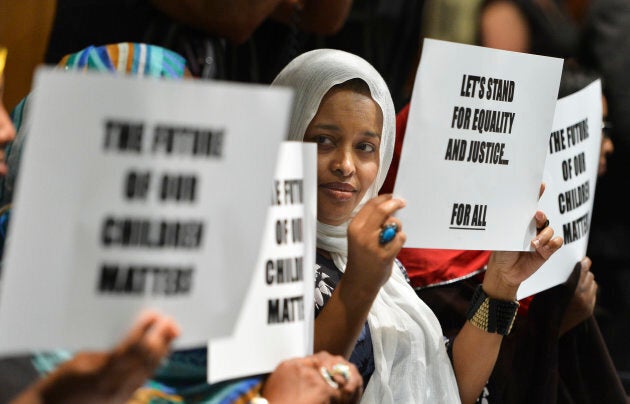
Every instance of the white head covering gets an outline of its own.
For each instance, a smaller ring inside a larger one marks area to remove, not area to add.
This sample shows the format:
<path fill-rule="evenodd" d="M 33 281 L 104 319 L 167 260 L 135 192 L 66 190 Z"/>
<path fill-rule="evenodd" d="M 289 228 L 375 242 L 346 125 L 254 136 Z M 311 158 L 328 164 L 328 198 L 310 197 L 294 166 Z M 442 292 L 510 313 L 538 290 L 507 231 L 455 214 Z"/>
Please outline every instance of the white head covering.
<path fill-rule="evenodd" d="M 453 371 L 444 346 L 441 327 L 434 314 L 416 295 L 398 268 L 394 268 L 391 277 L 381 289 L 372 306 L 368 316 L 375 362 L 375 370 L 365 390 L 362 401 L 368 403 L 459 403 L 459 395 Z M 294 107 L 289 134 L 289 140 L 303 140 L 306 129 L 317 112 L 323 96 L 334 86 L 356 78 L 366 81 L 374 100 L 381 108 L 383 116 L 380 150 L 380 164 L 377 178 L 353 213 L 357 212 L 370 199 L 378 195 L 378 191 L 385 179 L 393 154 L 395 131 L 395 111 L 388 88 L 380 74 L 365 60 L 355 55 L 337 50 L 319 49 L 299 55 L 279 73 L 271 85 L 292 87 L 295 91 Z M 347 222 L 339 227 L 317 222 L 317 246 L 331 253 L 334 263 L 340 270 L 345 271 L 347 260 Z"/>

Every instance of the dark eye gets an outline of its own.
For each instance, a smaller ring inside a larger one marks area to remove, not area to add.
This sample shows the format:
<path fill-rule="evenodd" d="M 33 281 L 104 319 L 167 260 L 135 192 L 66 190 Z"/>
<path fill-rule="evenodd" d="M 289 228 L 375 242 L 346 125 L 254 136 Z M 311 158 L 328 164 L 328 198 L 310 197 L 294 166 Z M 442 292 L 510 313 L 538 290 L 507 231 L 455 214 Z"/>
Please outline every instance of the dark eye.
<path fill-rule="evenodd" d="M 334 145 L 333 141 L 329 137 L 321 135 L 316 135 L 311 138 L 311 141 L 315 143 L 320 147 L 329 147 Z"/>
<path fill-rule="evenodd" d="M 332 143 L 332 142 L 328 137 L 321 135 L 317 135 L 316 137 L 315 135 L 314 141 L 319 144 L 321 144 Z"/>
<path fill-rule="evenodd" d="M 376 151 L 376 147 L 373 144 L 369 143 L 361 143 L 356 147 L 360 150 L 371 153 Z"/>

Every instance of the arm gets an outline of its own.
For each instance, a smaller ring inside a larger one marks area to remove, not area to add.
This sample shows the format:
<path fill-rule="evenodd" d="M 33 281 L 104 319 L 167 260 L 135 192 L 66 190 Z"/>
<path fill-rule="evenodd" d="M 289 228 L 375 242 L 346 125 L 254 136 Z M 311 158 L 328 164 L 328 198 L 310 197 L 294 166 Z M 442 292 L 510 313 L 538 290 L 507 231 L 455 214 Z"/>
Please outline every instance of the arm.
<path fill-rule="evenodd" d="M 392 198 L 391 194 L 383 194 L 369 201 L 353 219 L 348 228 L 348 260 L 345 272 L 330 299 L 315 321 L 315 331 L 314 344 L 315 351 L 326 350 L 331 353 L 349 358 L 375 298 L 381 286 L 387 282 L 391 273 L 393 261 L 407 238 L 401 230 L 392 241 L 382 246 L 378 241 L 381 226 L 385 223 L 396 222 L 400 229 L 402 224 L 390 215 L 405 206 L 405 201 Z"/>
<path fill-rule="evenodd" d="M 172 319 L 153 312 L 147 312 L 138 319 L 124 340 L 112 350 L 108 352 L 82 352 L 63 364 L 48 376 L 37 382 L 13 400 L 11 404 L 35 404 L 53 402 L 69 403 L 74 402 L 107 403 L 126 403 L 136 389 L 140 387 L 159 365 L 162 358 L 169 352 L 170 344 L 179 333 L 178 327 Z"/>
<path fill-rule="evenodd" d="M 563 241 L 561 237 L 554 237 L 553 229 L 547 226 L 539 232 L 532 242 L 535 252 L 493 252 L 488 263 L 488 267 L 482 286 L 484 291 L 490 298 L 507 301 L 515 301 L 516 293 L 521 283 L 535 272 L 550 256 L 562 246 Z M 497 359 L 503 336 L 499 334 L 485 332 L 467 321 L 454 341 L 453 350 L 453 356 L 454 368 L 462 403 L 472 403 L 476 400 L 490 376 Z M 545 213 L 538 211 L 535 216 L 537 227 L 543 226 L 547 219 Z"/>
<path fill-rule="evenodd" d="M 482 46 L 499 49 L 520 52 L 529 52 L 530 48 L 530 29 L 524 16 L 517 6 L 508 1 L 498 0 L 500 1 L 494 1 L 482 8 L 480 19 L 480 40 Z"/>

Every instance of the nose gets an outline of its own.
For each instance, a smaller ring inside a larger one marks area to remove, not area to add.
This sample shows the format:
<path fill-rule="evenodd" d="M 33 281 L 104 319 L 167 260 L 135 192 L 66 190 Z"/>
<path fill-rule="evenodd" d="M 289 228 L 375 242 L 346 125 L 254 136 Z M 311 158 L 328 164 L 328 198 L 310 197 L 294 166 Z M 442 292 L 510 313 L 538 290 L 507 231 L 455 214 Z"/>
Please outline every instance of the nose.
<path fill-rule="evenodd" d="M 345 148 L 340 148 L 335 155 L 331 163 L 332 167 L 332 171 L 337 175 L 343 177 L 348 177 L 352 175 L 355 171 L 354 155 L 353 155 L 352 151 Z"/>

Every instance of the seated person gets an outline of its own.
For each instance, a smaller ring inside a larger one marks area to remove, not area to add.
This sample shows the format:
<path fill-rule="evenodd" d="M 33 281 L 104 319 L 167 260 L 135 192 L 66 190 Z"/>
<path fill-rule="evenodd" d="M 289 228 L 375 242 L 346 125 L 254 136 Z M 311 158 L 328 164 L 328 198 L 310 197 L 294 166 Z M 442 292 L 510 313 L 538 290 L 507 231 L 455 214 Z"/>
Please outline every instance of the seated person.
<path fill-rule="evenodd" d="M 430 309 L 418 298 L 408 282 L 404 268 L 395 258 L 406 240 L 401 223 L 394 215 L 406 202 L 389 194 L 377 196 L 392 158 L 395 132 L 394 105 L 384 80 L 372 66 L 360 57 L 338 50 L 320 49 L 299 55 L 278 74 L 272 85 L 292 87 L 295 91 L 295 104 L 289 131 L 290 139 L 317 143 L 318 149 L 317 268 L 315 297 L 318 314 L 315 323 L 315 350 L 325 350 L 348 358 L 359 368 L 366 384 L 364 399 L 368 402 L 388 403 L 457 402 L 472 403 L 478 398 L 494 366 L 504 334 L 508 334 L 518 306 L 515 297 L 519 284 L 537 270 L 562 244 L 562 237 L 554 237 L 553 228 L 545 227 L 546 215 L 539 210 L 534 216 L 539 231 L 531 242 L 532 252 L 492 252 L 483 284 L 477 290 L 471 315 L 451 344 L 453 361 L 451 365 L 438 320 Z M 476 319 L 489 319 L 481 304 L 486 298 L 506 309 L 507 316 L 501 319 L 493 318 L 489 324 L 500 323 L 497 329 L 489 329 Z"/>

